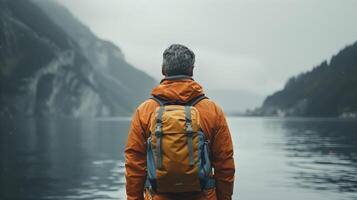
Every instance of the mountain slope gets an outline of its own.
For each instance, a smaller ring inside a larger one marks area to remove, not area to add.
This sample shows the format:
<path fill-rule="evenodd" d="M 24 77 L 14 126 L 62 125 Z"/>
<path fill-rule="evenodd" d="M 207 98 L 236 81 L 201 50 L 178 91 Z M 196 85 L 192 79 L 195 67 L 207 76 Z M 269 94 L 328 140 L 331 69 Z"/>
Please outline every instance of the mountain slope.
<path fill-rule="evenodd" d="M 113 44 L 100 40 L 95 42 L 103 47 L 100 56 L 109 58 L 106 66 L 98 64 L 89 59 L 89 52 L 85 51 L 83 45 L 79 42 L 37 6 L 27 0 L 0 0 L 0 115 L 11 115 L 15 114 L 26 115 L 43 114 L 47 113 L 56 115 L 79 116 L 126 115 L 130 114 L 140 100 L 145 99 L 149 94 L 150 87 L 154 84 L 154 80 L 126 63 L 120 50 Z M 126 80 L 132 78 L 146 81 L 139 81 L 135 84 Z M 88 29 L 82 34 L 88 34 L 97 39 Z M 108 67 L 102 71 L 101 67 Z"/>
<path fill-rule="evenodd" d="M 258 113 L 265 115 L 276 115 L 278 114 L 292 116 L 334 117 L 340 116 L 347 113 L 357 113 L 357 42 L 355 44 L 348 46 L 342 50 L 336 55 L 332 57 L 330 63 L 324 62 L 310 71 L 291 78 L 289 80 L 286 84 L 283 90 L 277 92 L 267 97 Z"/>
<path fill-rule="evenodd" d="M 110 89 L 106 91 L 109 95 L 115 96 L 113 98 L 128 97 L 123 100 L 130 104 L 131 103 L 137 104 L 145 98 L 149 96 L 151 87 L 155 85 L 155 80 L 143 72 L 135 68 L 124 60 L 124 56 L 121 50 L 111 42 L 103 40 L 94 35 L 88 27 L 84 25 L 64 7 L 53 0 L 33 0 L 36 4 L 40 6 L 47 15 L 71 37 L 78 43 L 83 53 L 100 75 L 97 79 L 100 79 L 100 86 L 102 90 Z M 124 97 L 120 91 L 125 91 L 126 95 Z M 111 85 L 114 87 L 106 87 L 106 85 Z"/>

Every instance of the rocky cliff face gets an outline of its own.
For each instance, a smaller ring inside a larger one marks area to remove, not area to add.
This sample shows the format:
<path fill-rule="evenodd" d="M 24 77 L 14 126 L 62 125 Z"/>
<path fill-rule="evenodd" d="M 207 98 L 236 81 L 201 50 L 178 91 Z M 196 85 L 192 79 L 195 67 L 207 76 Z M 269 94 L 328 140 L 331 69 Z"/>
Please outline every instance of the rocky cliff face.
<path fill-rule="evenodd" d="M 118 47 L 111 43 L 97 38 L 90 30 L 73 17 L 65 8 L 53 2 L 39 1 L 33 2 L 26 0 L 0 0 L 0 114 L 5 116 L 16 114 L 24 115 L 47 114 L 74 116 L 113 116 L 130 114 L 137 104 L 148 96 L 150 88 L 154 85 L 154 81 L 151 77 L 129 65 L 125 60 L 123 54 Z M 60 24 L 62 18 L 67 19 Z"/>
<path fill-rule="evenodd" d="M 101 91 L 105 93 L 107 100 L 115 100 L 109 104 L 116 105 L 119 103 L 121 105 L 136 105 L 141 101 L 149 96 L 151 88 L 155 82 L 151 77 L 127 63 L 121 50 L 111 42 L 103 40 L 94 35 L 88 27 L 84 25 L 64 7 L 52 0 L 34 0 L 35 3 L 40 6 L 45 13 L 72 38 L 77 42 L 82 52 L 97 72 L 95 78 Z"/>

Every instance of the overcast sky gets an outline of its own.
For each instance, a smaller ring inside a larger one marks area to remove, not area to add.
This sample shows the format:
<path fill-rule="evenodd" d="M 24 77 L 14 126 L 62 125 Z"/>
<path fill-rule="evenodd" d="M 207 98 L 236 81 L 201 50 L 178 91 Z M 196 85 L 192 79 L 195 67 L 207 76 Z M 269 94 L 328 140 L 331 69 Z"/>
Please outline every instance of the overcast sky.
<path fill-rule="evenodd" d="M 158 79 L 161 78 L 162 51 L 170 44 L 175 43 L 185 44 L 196 52 L 196 79 L 209 89 L 243 90 L 262 95 L 266 95 L 282 88 L 286 80 L 291 76 L 310 69 L 331 56 L 347 45 L 357 41 L 357 0 L 235 0 L 229 1 L 219 0 L 77 0 L 57 0 L 67 7 L 99 37 L 112 41 L 122 49 L 128 61 Z"/>

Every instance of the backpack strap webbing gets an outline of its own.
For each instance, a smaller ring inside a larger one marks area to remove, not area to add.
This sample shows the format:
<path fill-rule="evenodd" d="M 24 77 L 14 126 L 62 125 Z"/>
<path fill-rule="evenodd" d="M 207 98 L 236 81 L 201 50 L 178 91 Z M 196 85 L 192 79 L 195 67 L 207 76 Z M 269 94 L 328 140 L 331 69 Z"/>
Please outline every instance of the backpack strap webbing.
<path fill-rule="evenodd" d="M 156 96 L 151 96 L 153 97 L 149 98 L 157 102 L 160 106 L 169 105 L 185 105 L 194 106 L 202 100 L 207 99 L 209 98 L 207 97 L 203 94 L 204 95 L 201 95 L 192 99 L 189 101 L 185 103 L 184 102 L 180 102 L 176 101 L 177 102 L 171 102 L 167 100 L 165 100 L 161 98 Z"/>
<path fill-rule="evenodd" d="M 158 111 L 158 114 L 156 122 L 156 128 L 155 133 L 157 140 L 157 167 L 160 168 L 162 167 L 162 156 L 161 143 L 162 133 L 163 135 L 162 128 L 162 118 L 164 109 L 165 109 L 163 105 L 161 105 Z"/>
<path fill-rule="evenodd" d="M 191 106 L 186 105 L 185 108 L 185 115 L 186 127 L 187 141 L 189 153 L 189 162 L 190 166 L 193 166 L 194 164 L 194 160 L 193 143 L 193 132 L 192 123 L 191 110 Z"/>
<path fill-rule="evenodd" d="M 167 101 L 164 100 L 155 96 L 151 96 L 153 97 L 149 98 L 157 102 L 157 104 L 158 102 L 160 106 L 165 106 L 163 105 L 167 104 Z"/>
<path fill-rule="evenodd" d="M 194 106 L 202 100 L 207 99 L 209 98 L 207 97 L 203 94 L 203 95 L 197 97 L 191 100 L 187 103 L 187 105 Z"/>

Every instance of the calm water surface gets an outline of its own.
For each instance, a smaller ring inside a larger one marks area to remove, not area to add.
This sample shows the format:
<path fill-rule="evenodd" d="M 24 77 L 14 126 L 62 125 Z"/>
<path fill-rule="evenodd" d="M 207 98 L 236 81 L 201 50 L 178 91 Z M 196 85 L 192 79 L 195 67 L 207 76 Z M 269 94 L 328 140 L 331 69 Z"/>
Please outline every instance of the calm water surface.
<path fill-rule="evenodd" d="M 0 199 L 32 199 L 36 200 L 47 199 L 125 199 L 125 186 L 123 152 L 127 137 L 127 131 L 130 121 L 123 119 L 100 119 L 96 120 L 82 119 L 26 119 L 2 120 L 0 126 L 0 154 L 1 158 L 0 169 Z M 237 171 L 234 193 L 234 199 L 251 200 L 274 200 L 278 199 L 301 200 L 332 200 L 357 199 L 357 121 L 329 119 L 228 118 L 229 123 L 235 147 L 235 155 Z"/>

